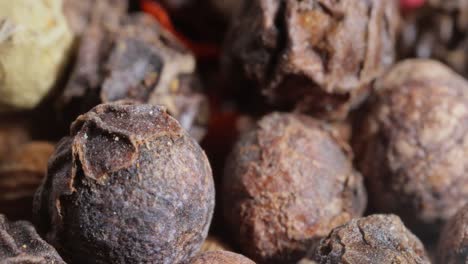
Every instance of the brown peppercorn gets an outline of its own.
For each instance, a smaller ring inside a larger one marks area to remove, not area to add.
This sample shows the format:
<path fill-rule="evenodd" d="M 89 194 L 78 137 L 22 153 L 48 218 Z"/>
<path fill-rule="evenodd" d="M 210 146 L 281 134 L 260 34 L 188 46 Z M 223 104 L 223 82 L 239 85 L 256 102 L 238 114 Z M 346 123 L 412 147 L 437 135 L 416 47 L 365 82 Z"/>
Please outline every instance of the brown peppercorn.
<path fill-rule="evenodd" d="M 193 264 L 256 264 L 253 261 L 239 254 L 233 253 L 233 252 L 218 250 L 220 251 L 212 251 L 203 253 L 195 257 L 190 263 Z"/>
<path fill-rule="evenodd" d="M 48 159 L 52 154 L 55 146 L 47 142 L 32 141 L 32 142 L 19 146 L 15 150 L 10 153 L 8 158 L 0 162 L 0 212 L 5 215 L 11 220 L 17 220 L 22 219 L 31 220 L 32 203 L 34 194 L 36 190 L 41 183 L 46 173 Z"/>
<path fill-rule="evenodd" d="M 399 19 L 397 1 L 379 0 L 345 0 L 339 1 L 317 0 L 273 0 L 247 0 L 240 14 L 235 21 L 227 37 L 224 58 L 225 70 L 229 78 L 241 82 L 236 86 L 259 90 L 276 107 L 294 108 L 302 112 L 309 112 L 316 116 L 343 119 L 349 110 L 359 104 L 368 93 L 371 82 L 393 63 L 395 41 Z"/>
<path fill-rule="evenodd" d="M 165 112 L 164 107 L 123 102 L 99 105 L 80 117 L 71 125 L 71 136 L 62 139 L 49 163 L 47 178 L 36 194 L 33 207 L 36 224 L 49 242 L 57 247 L 58 251 L 69 261 L 75 263 L 185 263 L 198 251 L 207 235 L 214 208 L 214 186 L 210 165 L 202 149 L 181 127 L 179 123 Z"/>
<path fill-rule="evenodd" d="M 167 32 L 156 20 L 146 14 L 134 14 L 114 23 L 107 23 L 100 21 L 94 21 L 84 33 L 74 71 L 66 87 L 60 103 L 73 119 L 78 113 L 84 113 L 97 104 L 111 102 L 124 99 L 157 105 L 164 105 L 170 114 L 178 120 L 189 133 L 199 141 L 204 135 L 208 112 L 207 100 L 199 91 L 200 85 L 195 72 L 196 64 L 194 58 L 171 33 Z"/>
<path fill-rule="evenodd" d="M 361 215 L 366 206 L 366 197 L 361 175 L 353 169 L 349 147 L 339 138 L 335 138 L 327 125 L 304 115 L 272 113 L 260 120 L 254 130 L 243 134 L 228 159 L 223 183 L 224 207 L 225 218 L 237 239 L 243 252 L 259 263 L 293 263 L 301 258 L 312 244 L 328 234 L 331 229 L 346 222 L 352 218 Z"/>
<path fill-rule="evenodd" d="M 468 48 L 468 5 L 466 0 L 430 0 L 425 2 L 425 6 L 408 14 L 404 17 L 402 24 L 402 32 L 398 42 L 398 52 L 399 57 L 404 58 L 420 57 L 421 58 L 433 58 L 442 61 L 461 74 L 468 78 L 468 58 L 467 54 Z"/>
<path fill-rule="evenodd" d="M 445 66 L 437 62 L 428 60 L 407 60 L 398 64 L 377 83 L 377 91 L 370 103 L 369 110 L 362 123 L 356 130 L 355 149 L 359 168 L 366 179 L 370 204 L 376 211 L 398 214 L 413 231 L 425 239 L 429 239 L 439 231 L 440 225 L 452 216 L 463 206 L 468 197 L 468 175 L 465 168 L 468 164 L 465 158 L 468 154 L 468 83 L 462 78 Z"/>
<path fill-rule="evenodd" d="M 452 264 L 466 264 L 468 261 L 468 203 L 456 214 L 447 222 L 441 233 L 441 238 L 440 236 L 437 252 L 437 263 Z"/>
<path fill-rule="evenodd" d="M 30 264 L 34 263 L 43 264 L 65 264 L 65 263 L 54 248 L 43 240 L 37 233 L 31 223 L 25 221 L 9 222 L 5 216 L 0 214 L 0 263 L 5 264 Z"/>
<path fill-rule="evenodd" d="M 316 261 L 321 264 L 337 264 L 341 263 L 356 264 L 366 263 L 371 264 L 392 264 L 396 263 L 405 264 L 430 264 L 423 245 L 416 236 L 411 233 L 404 225 L 398 216 L 392 215 L 373 215 L 363 218 L 354 219 L 342 226 L 336 228 L 322 241 L 317 249 Z"/>

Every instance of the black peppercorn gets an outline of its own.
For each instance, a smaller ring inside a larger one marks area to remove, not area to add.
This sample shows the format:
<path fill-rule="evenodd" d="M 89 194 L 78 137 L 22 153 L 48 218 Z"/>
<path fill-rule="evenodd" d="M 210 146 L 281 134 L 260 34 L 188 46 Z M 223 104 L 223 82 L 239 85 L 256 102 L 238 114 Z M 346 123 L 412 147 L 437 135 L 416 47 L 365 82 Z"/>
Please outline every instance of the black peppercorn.
<path fill-rule="evenodd" d="M 435 237 L 441 225 L 463 206 L 468 198 L 468 175 L 465 170 L 467 162 L 465 158 L 468 154 L 468 83 L 447 67 L 438 62 L 427 60 L 408 60 L 398 64 L 376 84 L 377 91 L 369 104 L 369 110 L 361 124 L 356 127 L 355 150 L 359 168 L 366 179 L 371 207 L 379 212 L 393 213 L 398 214 L 413 231 L 425 239 Z"/>
<path fill-rule="evenodd" d="M 397 216 L 393 215 L 373 215 L 363 218 L 354 219 L 342 226 L 335 228 L 320 244 L 317 250 L 315 258 L 319 264 L 337 264 L 341 263 L 356 264 L 366 263 L 371 264 L 391 264 L 395 263 L 408 264 L 430 264 L 423 245 L 416 236 L 411 233 Z"/>
<path fill-rule="evenodd" d="M 81 42 L 75 67 L 70 79 L 59 102 L 60 106 L 73 118 L 78 114 L 86 112 L 95 105 L 120 100 L 132 100 L 144 103 L 164 105 L 169 113 L 178 120 L 189 133 L 199 141 L 204 136 L 208 113 L 207 101 L 204 95 L 200 93 L 200 84 L 195 72 L 196 66 L 195 60 L 191 53 L 169 32 L 164 29 L 159 23 L 148 15 L 142 14 L 133 14 L 112 22 L 98 20 L 92 21 L 85 33 Z"/>
<path fill-rule="evenodd" d="M 34 204 L 34 213 L 36 225 L 50 243 L 54 245 L 67 261 L 77 263 L 185 263 L 198 251 L 207 235 L 214 207 L 214 185 L 210 166 L 204 153 L 200 147 L 161 106 L 141 105 L 125 102 L 99 105 L 77 119 L 71 127 L 71 136 L 62 139 L 49 163 L 47 178 L 36 194 Z"/>
<path fill-rule="evenodd" d="M 225 70 L 231 81 L 237 80 L 236 87 L 247 87 L 242 93 L 257 89 L 276 107 L 293 108 L 322 117 L 343 119 L 350 109 L 358 105 L 368 93 L 371 82 L 381 75 L 384 70 L 393 63 L 395 41 L 399 19 L 397 1 L 379 0 L 344 0 L 340 1 L 310 0 L 303 1 L 295 0 L 255 0 L 246 1 L 239 15 L 233 21 L 233 25 L 227 37 L 224 58 Z"/>
<path fill-rule="evenodd" d="M 0 214 L 0 263 L 5 264 L 28 264 L 32 263 L 49 264 L 65 264 L 65 263 L 54 248 L 41 239 L 34 228 L 31 223 L 25 221 L 9 222 L 5 216 Z"/>
<path fill-rule="evenodd" d="M 303 257 L 310 246 L 328 234 L 332 228 L 345 223 L 352 218 L 361 215 L 366 206 L 366 197 L 361 175 L 353 168 L 348 145 L 334 135 L 332 128 L 321 122 L 303 115 L 273 113 L 260 120 L 254 129 L 243 134 L 237 143 L 228 160 L 223 180 L 224 210 L 226 220 L 244 253 L 259 263 L 293 263 Z"/>

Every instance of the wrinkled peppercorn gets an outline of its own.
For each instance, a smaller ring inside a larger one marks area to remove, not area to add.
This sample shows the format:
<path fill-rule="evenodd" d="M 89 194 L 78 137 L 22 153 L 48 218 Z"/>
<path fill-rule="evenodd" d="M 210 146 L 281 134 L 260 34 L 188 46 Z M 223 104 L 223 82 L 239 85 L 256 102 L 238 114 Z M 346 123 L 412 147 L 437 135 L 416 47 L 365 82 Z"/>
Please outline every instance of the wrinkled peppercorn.
<path fill-rule="evenodd" d="M 437 259 L 438 263 L 451 264 L 466 264 L 468 260 L 468 204 L 461 208 L 457 214 L 450 219 L 442 230 L 437 251 Z"/>
<path fill-rule="evenodd" d="M 359 168 L 366 179 L 370 205 L 378 212 L 397 213 L 414 232 L 429 239 L 438 232 L 440 225 L 452 216 L 468 200 L 468 175 L 465 170 L 467 163 L 465 158 L 468 154 L 468 83 L 444 65 L 434 61 L 424 60 L 407 60 L 397 65 L 377 83 L 377 92 L 370 102 L 369 111 L 361 125 L 356 130 L 355 149 Z"/>
<path fill-rule="evenodd" d="M 193 259 L 192 258 L 191 264 L 256 264 L 253 261 L 241 255 L 232 252 L 224 251 L 220 251 L 222 250 L 218 251 L 212 251 L 203 253 L 197 256 Z"/>
<path fill-rule="evenodd" d="M 33 141 L 23 145 L 17 146 L 15 150 L 9 153 L 9 156 L 4 160 L 0 162 L 0 212 L 5 215 L 11 220 L 31 220 L 32 203 L 34 194 L 36 190 L 41 183 L 46 173 L 48 159 L 54 151 L 54 145 L 47 142 Z"/>
<path fill-rule="evenodd" d="M 70 112 L 73 118 L 79 113 L 85 112 L 97 104 L 126 99 L 152 104 L 161 104 L 165 106 L 170 114 L 178 120 L 185 129 L 189 130 L 190 134 L 199 140 L 204 136 L 208 112 L 208 106 L 205 98 L 199 91 L 199 82 L 195 72 L 195 59 L 172 35 L 163 28 L 152 17 L 142 14 L 134 14 L 124 19 L 119 23 L 106 23 L 98 20 L 93 22 L 84 34 L 73 74 L 66 87 L 60 103 Z"/>
<path fill-rule="evenodd" d="M 406 58 L 411 57 L 434 58 L 444 62 L 464 76 L 468 78 L 468 56 L 466 55 L 468 50 L 468 5 L 466 0 L 432 0 L 426 2 L 423 8 L 421 8 L 409 14 L 403 19 L 401 35 L 399 39 L 398 52 L 400 57 Z"/>
<path fill-rule="evenodd" d="M 42 263 L 46 264 L 65 264 L 54 248 L 41 239 L 34 228 L 30 223 L 25 221 L 9 222 L 5 216 L 0 214 L 0 263 L 9 264 L 17 263 L 18 264 Z"/>
<path fill-rule="evenodd" d="M 76 263 L 183 263 L 189 260 L 199 249 L 206 237 L 214 208 L 214 185 L 210 166 L 204 153 L 197 143 L 183 130 L 178 122 L 167 114 L 162 106 L 140 105 L 126 102 L 99 105 L 78 118 L 71 126 L 71 136 L 62 139 L 50 161 L 46 180 L 35 195 L 34 212 L 36 224 L 49 242 L 54 245 L 67 261 Z"/>
<path fill-rule="evenodd" d="M 262 263 L 291 263 L 300 259 L 312 244 L 328 234 L 331 229 L 348 221 L 353 217 L 361 215 L 366 206 L 366 197 L 361 175 L 352 167 L 350 149 L 339 137 L 334 137 L 330 127 L 325 124 L 303 115 L 273 113 L 260 120 L 254 130 L 243 134 L 228 159 L 223 181 L 224 211 L 226 220 L 237 239 L 243 252 L 256 261 Z"/>
<path fill-rule="evenodd" d="M 237 86 L 252 89 L 260 89 L 270 102 L 279 107 L 294 108 L 303 112 L 309 112 L 319 117 L 344 118 L 350 109 L 358 105 L 368 93 L 371 82 L 393 63 L 395 39 L 399 18 L 397 1 L 379 0 L 348 0 L 336 1 L 314 0 L 301 1 L 297 0 L 255 0 L 247 1 L 227 36 L 224 58 L 225 70 L 229 78 L 240 82 Z"/>
<path fill-rule="evenodd" d="M 336 264 L 340 263 L 357 264 L 365 263 L 372 264 L 391 264 L 395 263 L 408 264 L 430 264 L 423 245 L 415 235 L 414 235 L 405 227 L 400 218 L 394 215 L 373 215 L 363 218 L 354 219 L 342 226 L 336 228 L 322 241 L 317 249 L 316 256 L 317 262 L 323 264 Z"/>

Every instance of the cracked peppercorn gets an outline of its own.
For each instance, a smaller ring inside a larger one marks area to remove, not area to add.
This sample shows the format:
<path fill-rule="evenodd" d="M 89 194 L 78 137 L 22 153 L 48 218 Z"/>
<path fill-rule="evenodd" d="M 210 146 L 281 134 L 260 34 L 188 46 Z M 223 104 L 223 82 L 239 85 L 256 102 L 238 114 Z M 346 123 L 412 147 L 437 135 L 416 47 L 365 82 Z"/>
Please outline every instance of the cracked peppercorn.
<path fill-rule="evenodd" d="M 83 35 L 72 75 L 59 102 L 60 107 L 73 118 L 100 103 L 107 103 L 122 100 L 134 100 L 139 102 L 165 106 L 170 114 L 179 121 L 183 128 L 189 131 L 192 136 L 199 140 L 203 138 L 208 120 L 208 103 L 205 97 L 200 91 L 200 83 L 197 76 L 195 59 L 192 55 L 171 33 L 167 31 L 154 19 L 148 15 L 141 13 L 109 19 L 100 18 L 92 20 Z"/>
<path fill-rule="evenodd" d="M 13 263 L 24 264 L 29 263 L 65 264 L 65 263 L 54 248 L 48 244 L 40 237 L 31 223 L 25 221 L 9 222 L 7 218 L 4 215 L 0 214 L 0 263 L 4 263 L 6 264 Z"/>
<path fill-rule="evenodd" d="M 289 109 L 294 108 L 302 112 L 307 112 L 319 117 L 338 119 L 344 118 L 349 110 L 359 105 L 368 93 L 371 82 L 381 75 L 393 62 L 395 41 L 399 17 L 397 1 L 379 0 L 347 0 L 337 1 L 315 0 L 255 0 L 247 1 L 236 18 L 227 36 L 223 61 L 226 73 L 230 80 L 237 80 L 236 86 L 245 87 L 243 93 L 258 89 L 274 106 Z"/>
<path fill-rule="evenodd" d="M 400 218 L 394 215 L 372 215 L 367 217 L 354 219 L 342 226 L 336 228 L 322 241 L 317 249 L 315 259 L 320 264 L 337 264 L 341 263 L 356 264 L 366 263 L 371 264 L 391 264 L 395 263 L 406 264 L 430 264 L 423 245 L 415 235 L 414 235 L 405 227 Z"/>
<path fill-rule="evenodd" d="M 442 64 L 436 61 L 415 59 L 401 62 L 388 72 L 376 85 L 376 92 L 369 104 L 369 110 L 360 125 L 356 126 L 354 144 L 358 167 L 366 180 L 370 206 L 379 212 L 398 214 L 412 230 L 423 239 L 430 239 L 436 236 L 442 224 L 459 210 L 468 198 L 468 175 L 465 168 L 468 164 L 465 158 L 468 154 L 468 82 Z"/>
<path fill-rule="evenodd" d="M 335 135 L 332 127 L 304 115 L 272 113 L 259 121 L 254 129 L 242 135 L 227 161 L 223 182 L 224 215 L 228 225 L 244 253 L 258 263 L 293 263 L 303 257 L 310 246 L 328 234 L 331 229 L 361 215 L 366 206 L 366 196 L 361 175 L 353 168 L 348 145 L 344 143 L 340 137 Z"/>
<path fill-rule="evenodd" d="M 36 225 L 50 243 L 54 245 L 67 261 L 75 263 L 161 263 L 168 264 L 185 263 L 198 251 L 207 235 L 214 208 L 214 186 L 210 165 L 202 149 L 181 127 L 179 123 L 165 112 L 165 108 L 158 106 L 134 104 L 126 101 L 99 105 L 80 117 L 71 125 L 71 136 L 62 139 L 50 161 L 46 180 L 36 193 L 34 204 L 34 215 Z"/>

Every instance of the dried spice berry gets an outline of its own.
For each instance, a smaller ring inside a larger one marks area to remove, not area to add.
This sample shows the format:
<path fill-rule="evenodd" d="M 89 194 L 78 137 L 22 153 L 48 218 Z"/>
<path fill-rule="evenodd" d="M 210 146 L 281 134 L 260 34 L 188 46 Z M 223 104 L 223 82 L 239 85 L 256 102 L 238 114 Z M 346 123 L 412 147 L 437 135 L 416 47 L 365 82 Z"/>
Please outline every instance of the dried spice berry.
<path fill-rule="evenodd" d="M 260 89 L 270 102 L 278 107 L 295 108 L 304 112 L 310 112 L 317 116 L 332 118 L 343 118 L 349 110 L 359 104 L 368 92 L 371 82 L 393 63 L 395 41 L 399 19 L 397 1 L 377 0 L 344 0 L 340 1 L 310 0 L 303 1 L 297 0 L 255 0 L 246 1 L 240 15 L 234 22 L 226 41 L 224 64 L 230 79 L 241 81 L 238 85 L 251 89 Z"/>
<path fill-rule="evenodd" d="M 221 251 L 212 251 L 203 253 L 195 257 L 190 263 L 193 264 L 256 264 L 253 261 L 241 255 L 232 252 L 219 250 Z"/>
<path fill-rule="evenodd" d="M 273 113 L 260 120 L 254 130 L 243 134 L 228 159 L 223 181 L 224 211 L 226 220 L 237 239 L 243 252 L 259 263 L 292 263 L 302 258 L 312 244 L 328 234 L 331 229 L 346 222 L 352 218 L 361 215 L 366 206 L 366 197 L 361 175 L 352 166 L 349 148 L 340 138 L 334 137 L 332 131 L 325 124 L 303 115 Z"/>
<path fill-rule="evenodd" d="M 397 65 L 377 83 L 377 92 L 370 102 L 369 111 L 356 131 L 355 148 L 359 168 L 366 179 L 370 205 L 377 211 L 398 214 L 415 233 L 429 239 L 438 232 L 440 225 L 452 216 L 463 206 L 468 197 L 468 175 L 465 170 L 467 163 L 465 158 L 468 154 L 468 83 L 447 67 L 435 61 L 423 60 L 407 60 Z"/>
<path fill-rule="evenodd" d="M 49 242 L 57 247 L 58 251 L 69 261 L 75 263 L 183 263 L 189 260 L 199 249 L 207 235 L 214 207 L 214 185 L 210 166 L 204 153 L 195 140 L 188 136 L 177 121 L 168 115 L 162 107 L 121 102 L 100 105 L 78 118 L 71 127 L 71 136 L 62 139 L 49 163 L 47 178 L 36 194 L 34 204 L 34 213 L 36 224 Z"/>
<path fill-rule="evenodd" d="M 62 10 L 63 4 L 62 0 L 0 0 L 0 111 L 12 111 L 34 109 L 52 91 L 64 70 L 65 66 L 68 62 L 73 38 L 73 33 L 69 27 Z"/>
<path fill-rule="evenodd" d="M 51 264 L 65 264 L 55 249 L 50 245 L 43 241 L 34 228 L 30 223 L 25 221 L 9 222 L 5 216 L 0 214 L 0 263 L 11 264 L 15 263 L 22 264 L 36 263 Z"/>
<path fill-rule="evenodd" d="M 166 31 L 152 18 L 143 14 L 136 14 L 128 17 L 119 23 L 105 23 L 95 20 L 84 34 L 78 56 L 76 66 L 62 97 L 61 104 L 71 111 L 73 117 L 78 113 L 86 112 L 95 105 L 125 99 L 152 104 L 161 104 L 167 107 L 168 112 L 180 122 L 183 127 L 199 140 L 203 137 L 207 120 L 208 105 L 205 98 L 199 91 L 199 83 L 195 73 L 195 59 L 170 33 Z"/>
<path fill-rule="evenodd" d="M 468 260 L 468 204 L 461 208 L 457 214 L 450 219 L 442 230 L 437 251 L 437 263 L 454 264 L 466 264 Z"/>
<path fill-rule="evenodd" d="M 410 13 L 403 19 L 401 35 L 399 39 L 398 52 L 400 57 L 405 58 L 413 57 L 432 58 L 442 61 L 464 76 L 468 77 L 468 56 L 466 55 L 468 50 L 468 5 L 466 0 L 432 0 L 426 2 L 423 7 Z"/>
<path fill-rule="evenodd" d="M 52 154 L 54 150 L 54 145 L 50 143 L 46 142 L 33 141 L 23 145 L 18 146 L 15 150 L 9 153 L 9 157 L 0 162 L 0 212 L 5 215 L 11 220 L 17 220 L 21 219 L 32 220 L 31 212 L 32 208 L 33 197 L 36 190 L 41 183 L 46 173 L 48 159 Z"/>
<path fill-rule="evenodd" d="M 317 262 L 323 264 L 336 264 L 340 263 L 357 264 L 365 263 L 376 264 L 391 264 L 395 263 L 408 264 L 430 264 L 423 245 L 415 235 L 414 235 L 405 227 L 400 218 L 394 215 L 373 215 L 362 218 L 354 219 L 342 226 L 336 228 L 322 241 L 317 249 L 316 256 Z"/>

